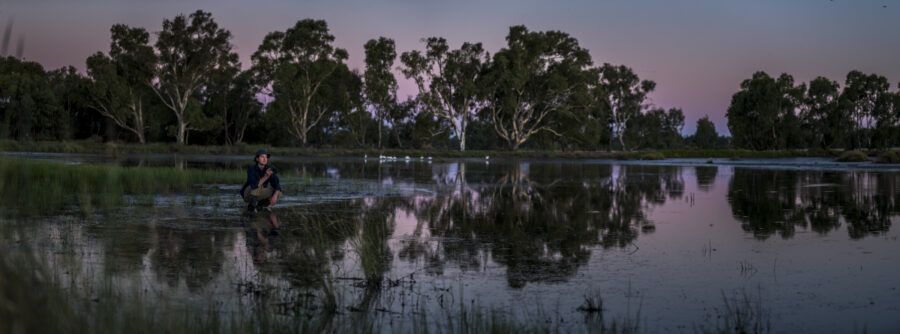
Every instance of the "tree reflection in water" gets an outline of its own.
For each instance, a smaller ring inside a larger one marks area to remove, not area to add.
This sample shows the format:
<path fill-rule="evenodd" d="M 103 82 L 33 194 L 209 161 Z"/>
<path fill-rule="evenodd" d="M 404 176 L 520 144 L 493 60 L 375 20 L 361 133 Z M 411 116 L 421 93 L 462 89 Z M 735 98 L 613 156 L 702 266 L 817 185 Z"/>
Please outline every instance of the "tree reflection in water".
<path fill-rule="evenodd" d="M 728 198 L 734 217 L 740 221 L 744 230 L 753 234 L 757 239 L 765 239 L 775 234 L 785 238 L 792 238 L 797 227 L 808 228 L 824 235 L 838 228 L 845 222 L 850 238 L 857 239 L 886 232 L 891 224 L 891 217 L 900 214 L 898 183 L 899 174 L 892 173 L 820 171 L 768 170 L 736 168 L 728 189 Z"/>
<path fill-rule="evenodd" d="M 436 179 L 450 190 L 434 196 L 421 196 L 415 199 L 414 211 L 417 223 L 413 237 L 403 239 L 399 257 L 408 261 L 425 260 L 427 273 L 442 274 L 446 263 L 452 263 L 464 271 L 482 269 L 487 258 L 506 267 L 510 287 L 522 287 L 529 282 L 550 282 L 566 280 L 588 261 L 592 247 L 615 248 L 630 247 L 639 234 L 640 227 L 649 223 L 644 212 L 648 207 L 663 204 L 669 198 L 680 198 L 685 190 L 680 167 L 631 165 L 618 167 L 607 165 L 578 164 L 516 163 L 501 165 L 499 175 L 480 170 L 472 177 L 467 177 L 467 169 L 479 164 L 457 163 L 450 173 L 438 172 Z M 422 238 L 426 226 L 430 238 Z"/>

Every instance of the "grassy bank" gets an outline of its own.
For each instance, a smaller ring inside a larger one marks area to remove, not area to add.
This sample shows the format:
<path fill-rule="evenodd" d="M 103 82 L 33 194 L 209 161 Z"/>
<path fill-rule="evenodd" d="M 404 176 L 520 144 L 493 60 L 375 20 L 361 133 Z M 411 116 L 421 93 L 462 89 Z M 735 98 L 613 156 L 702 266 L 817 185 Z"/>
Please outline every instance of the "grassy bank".
<path fill-rule="evenodd" d="M 510 151 L 504 150 L 476 150 L 461 152 L 454 150 L 382 149 L 314 148 L 282 147 L 270 147 L 263 145 L 253 145 L 243 144 L 228 146 L 179 145 L 172 143 L 130 144 L 116 143 L 101 143 L 89 141 L 43 142 L 22 142 L 7 140 L 1 140 L 0 150 L 11 152 L 37 152 L 102 154 L 113 156 L 130 154 L 170 153 L 228 155 L 252 155 L 258 148 L 266 147 L 272 154 L 280 156 L 313 157 L 359 157 L 366 155 L 373 157 L 384 155 L 401 157 L 408 156 L 413 157 L 426 156 L 448 158 L 481 158 L 488 156 L 499 158 L 540 158 L 585 159 L 656 160 L 663 158 L 772 158 L 795 157 L 836 157 L 841 151 L 815 150 L 793 150 L 771 151 L 680 149 L 643 151 L 563 151 L 531 150 Z"/>

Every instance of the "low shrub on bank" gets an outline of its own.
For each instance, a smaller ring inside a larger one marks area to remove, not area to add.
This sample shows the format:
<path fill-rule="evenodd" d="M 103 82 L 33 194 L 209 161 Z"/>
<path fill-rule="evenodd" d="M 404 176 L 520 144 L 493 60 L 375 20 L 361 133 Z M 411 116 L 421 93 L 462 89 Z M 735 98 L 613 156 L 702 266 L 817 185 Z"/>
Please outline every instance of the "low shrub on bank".
<path fill-rule="evenodd" d="M 864 153 L 858 150 L 853 150 L 849 151 L 845 151 L 838 157 L 837 161 L 842 162 L 861 162 L 870 161 L 869 157 Z"/>
<path fill-rule="evenodd" d="M 641 160 L 663 160 L 667 158 L 661 153 L 656 151 L 651 151 L 649 152 L 645 152 L 641 154 L 637 157 Z"/>
<path fill-rule="evenodd" d="M 881 153 L 876 161 L 877 163 L 894 164 L 900 164 L 900 153 L 899 155 L 897 151 L 888 151 Z"/>

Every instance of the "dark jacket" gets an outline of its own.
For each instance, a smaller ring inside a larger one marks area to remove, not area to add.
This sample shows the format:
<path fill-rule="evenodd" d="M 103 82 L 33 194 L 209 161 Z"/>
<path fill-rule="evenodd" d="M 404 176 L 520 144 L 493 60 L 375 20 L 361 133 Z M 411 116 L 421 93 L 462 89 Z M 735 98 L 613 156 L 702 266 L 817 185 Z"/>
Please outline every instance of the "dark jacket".
<path fill-rule="evenodd" d="M 277 175 L 277 169 L 273 166 L 267 165 L 262 170 L 255 164 L 248 168 L 247 175 L 247 180 L 241 189 L 239 194 L 243 195 L 246 188 L 254 189 L 258 188 L 259 181 L 265 176 L 265 171 L 271 168 L 274 172 L 270 178 L 262 184 L 264 188 L 267 185 L 271 186 L 274 190 L 281 191 L 280 181 Z"/>

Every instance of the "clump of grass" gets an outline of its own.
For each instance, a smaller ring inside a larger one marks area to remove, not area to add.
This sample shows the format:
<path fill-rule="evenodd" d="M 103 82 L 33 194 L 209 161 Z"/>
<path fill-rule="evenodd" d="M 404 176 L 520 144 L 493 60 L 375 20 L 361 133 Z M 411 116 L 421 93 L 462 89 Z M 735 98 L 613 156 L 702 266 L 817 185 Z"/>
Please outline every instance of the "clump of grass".
<path fill-rule="evenodd" d="M 599 294 L 592 297 L 585 296 L 584 298 L 585 300 L 583 304 L 577 308 L 578 311 L 587 313 L 598 314 L 602 315 L 603 309 L 603 302 L 602 298 Z"/>
<path fill-rule="evenodd" d="M 665 160 L 666 158 L 661 152 L 655 151 L 652 151 L 648 152 L 644 152 L 637 157 L 641 160 Z"/>
<path fill-rule="evenodd" d="M 57 288 L 47 288 L 51 284 L 50 275 L 35 264 L 34 260 L 24 254 L 11 254 L 6 248 L 0 258 L 0 333 L 34 333 L 85 332 L 86 325 L 67 304 L 66 300 Z M 0 239 L 0 247 L 4 243 Z"/>
<path fill-rule="evenodd" d="M 864 153 L 858 150 L 853 150 L 849 151 L 845 151 L 838 157 L 837 161 L 842 162 L 861 162 L 870 161 L 869 157 Z"/>
<path fill-rule="evenodd" d="M 29 161 L 14 159 L 0 159 L 0 194 L 1 206 L 13 209 L 21 214 L 50 213 L 70 205 L 78 205 L 83 212 L 91 212 L 85 205 L 101 205 L 106 207 L 122 203 L 123 195 L 143 195 L 196 192 L 195 186 L 199 184 L 239 184 L 244 181 L 243 174 L 237 171 L 219 170 L 182 169 L 162 167 L 126 167 L 88 164 L 74 165 L 53 162 Z"/>
<path fill-rule="evenodd" d="M 900 153 L 899 155 L 897 151 L 887 151 L 882 153 L 878 156 L 877 163 L 894 164 L 900 164 Z"/>
<path fill-rule="evenodd" d="M 770 311 L 763 307 L 761 295 L 757 294 L 755 298 L 749 295 L 744 291 L 740 294 L 729 298 L 723 290 L 722 295 L 724 302 L 723 309 L 716 310 L 718 312 L 716 328 L 710 332 L 722 333 L 771 333 Z M 704 333 L 709 331 L 704 329 Z"/>

